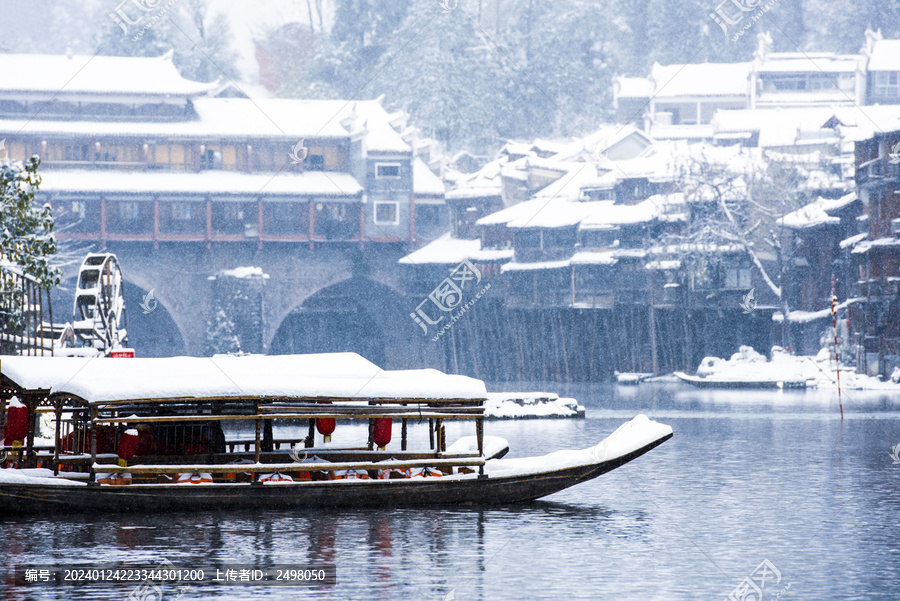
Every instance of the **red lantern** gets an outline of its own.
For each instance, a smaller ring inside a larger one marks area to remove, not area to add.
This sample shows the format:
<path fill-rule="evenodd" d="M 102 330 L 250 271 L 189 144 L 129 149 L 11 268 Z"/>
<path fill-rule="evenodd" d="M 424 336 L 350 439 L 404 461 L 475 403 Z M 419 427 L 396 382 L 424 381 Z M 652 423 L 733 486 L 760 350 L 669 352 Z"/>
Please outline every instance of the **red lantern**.
<path fill-rule="evenodd" d="M 148 426 L 140 426 L 137 428 L 138 432 L 138 439 L 137 448 L 134 454 L 143 456 L 152 455 L 154 451 L 154 439 L 152 429 Z"/>
<path fill-rule="evenodd" d="M 324 442 L 327 443 L 331 441 L 331 435 L 335 430 L 336 426 L 336 422 L 334 418 L 316 418 L 316 428 L 320 434 L 324 435 Z M 331 401 L 324 401 L 319 404 L 331 404 Z"/>
<path fill-rule="evenodd" d="M 392 435 L 392 418 L 374 418 L 374 434 L 373 439 L 379 450 L 383 450 L 390 443 Z"/>
<path fill-rule="evenodd" d="M 15 442 L 22 442 L 27 436 L 28 432 L 29 412 L 27 407 L 19 401 L 17 397 L 13 396 L 8 405 L 6 429 L 5 427 L 4 438 L 6 444 L 11 444 Z"/>
<path fill-rule="evenodd" d="M 326 443 L 331 441 L 331 435 L 334 431 L 336 427 L 336 422 L 334 418 L 316 418 L 316 428 L 320 434 L 322 434 Z"/>
<path fill-rule="evenodd" d="M 120 438 L 117 451 L 118 457 L 124 460 L 130 459 L 134 456 L 137 449 L 140 437 L 137 429 L 129 429 L 124 432 Z"/>

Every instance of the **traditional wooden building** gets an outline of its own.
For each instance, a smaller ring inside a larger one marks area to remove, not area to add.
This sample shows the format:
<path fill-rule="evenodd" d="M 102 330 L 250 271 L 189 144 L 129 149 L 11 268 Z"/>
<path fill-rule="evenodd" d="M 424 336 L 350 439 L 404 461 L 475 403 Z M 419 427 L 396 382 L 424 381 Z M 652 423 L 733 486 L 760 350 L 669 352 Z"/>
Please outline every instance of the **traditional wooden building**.
<path fill-rule="evenodd" d="M 37 154 L 42 160 L 43 193 L 53 205 L 60 237 L 95 242 L 102 247 L 109 241 L 182 242 L 219 243 L 316 242 L 406 242 L 437 237 L 446 230 L 447 216 L 441 181 L 414 161 L 412 149 L 393 127 L 390 118 L 378 101 L 251 99 L 220 82 L 204 83 L 183 79 L 174 67 L 171 54 L 160 57 L 13 55 L 0 55 L 0 68 L 6 74 L 0 82 L 0 139 L 6 139 L 10 158 L 18 161 Z"/>
<path fill-rule="evenodd" d="M 871 138 L 856 143 L 856 179 L 859 197 L 864 211 L 863 220 L 866 226 L 866 238 L 854 240 L 850 246 L 851 268 L 858 278 L 854 287 L 854 295 L 864 299 L 851 310 L 851 323 L 858 347 L 858 366 L 871 374 L 890 375 L 896 367 L 900 367 L 900 128 L 876 133 Z"/>

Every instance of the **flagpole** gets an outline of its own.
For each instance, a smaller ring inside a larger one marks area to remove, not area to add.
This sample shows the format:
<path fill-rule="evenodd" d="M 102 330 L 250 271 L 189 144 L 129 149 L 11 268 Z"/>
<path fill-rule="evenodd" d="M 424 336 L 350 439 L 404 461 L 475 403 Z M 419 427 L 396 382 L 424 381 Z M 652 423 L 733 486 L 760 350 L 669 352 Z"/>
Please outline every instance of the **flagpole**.
<path fill-rule="evenodd" d="M 843 412 L 841 395 L 840 378 L 839 350 L 836 323 L 836 303 L 837 299 L 836 294 L 836 278 L 834 274 L 832 274 L 831 301 L 831 309 L 833 321 L 834 342 L 837 379 L 837 385 L 841 417 L 843 420 Z"/>

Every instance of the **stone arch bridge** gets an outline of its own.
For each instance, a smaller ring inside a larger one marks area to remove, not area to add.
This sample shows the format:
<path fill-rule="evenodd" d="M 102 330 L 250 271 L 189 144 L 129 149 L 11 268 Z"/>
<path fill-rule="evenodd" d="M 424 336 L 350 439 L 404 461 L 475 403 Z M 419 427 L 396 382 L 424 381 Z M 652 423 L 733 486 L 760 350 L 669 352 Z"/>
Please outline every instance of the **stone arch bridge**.
<path fill-rule="evenodd" d="M 438 346 L 429 344 L 409 315 L 415 308 L 415 302 L 404 294 L 398 259 L 408 252 L 406 244 L 321 243 L 317 244 L 272 243 L 224 244 L 169 243 L 155 247 L 152 242 L 109 242 L 105 250 L 116 254 L 124 272 L 129 341 L 139 356 L 206 355 L 207 328 L 218 303 L 229 301 L 220 297 L 234 288 L 217 287 L 216 273 L 241 267 L 259 267 L 268 277 L 257 277 L 251 287 L 259 294 L 236 310 L 259 325 L 251 335 L 242 340 L 242 351 L 269 353 L 355 351 L 388 369 L 443 365 L 443 359 Z M 74 287 L 78 264 L 65 268 L 63 288 L 54 294 L 55 322 L 71 320 Z M 141 306 L 151 289 L 154 299 Z"/>

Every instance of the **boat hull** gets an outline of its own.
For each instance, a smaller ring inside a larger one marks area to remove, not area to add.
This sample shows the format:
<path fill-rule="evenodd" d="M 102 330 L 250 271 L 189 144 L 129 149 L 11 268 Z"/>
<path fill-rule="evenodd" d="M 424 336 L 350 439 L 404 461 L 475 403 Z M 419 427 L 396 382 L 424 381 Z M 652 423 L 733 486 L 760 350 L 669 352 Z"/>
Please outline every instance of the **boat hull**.
<path fill-rule="evenodd" d="M 699 388 L 726 389 L 806 389 L 806 380 L 723 380 L 697 377 L 689 375 L 682 372 L 674 372 L 674 375 L 682 381 L 690 384 Z"/>
<path fill-rule="evenodd" d="M 256 485 L 246 483 L 224 484 L 156 484 L 117 486 L 66 486 L 0 483 L 0 501 L 6 514 L 40 514 L 64 512 L 88 512 L 92 513 L 186 511 L 219 509 L 226 510 L 245 508 L 276 509 L 460 505 L 500 505 L 534 500 L 592 479 L 633 460 L 656 447 L 673 435 L 669 434 L 632 452 L 610 460 L 588 465 L 521 475 L 493 477 L 437 477 L 382 480 L 345 480 L 311 481 Z"/>

